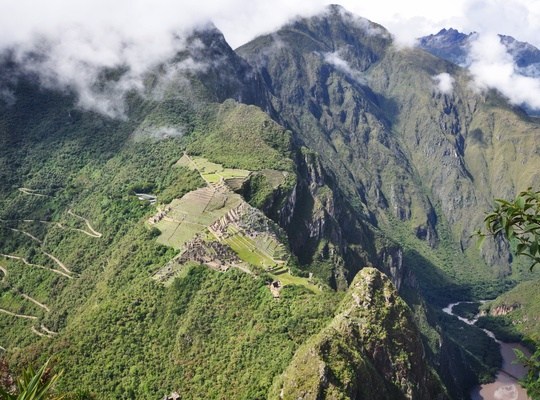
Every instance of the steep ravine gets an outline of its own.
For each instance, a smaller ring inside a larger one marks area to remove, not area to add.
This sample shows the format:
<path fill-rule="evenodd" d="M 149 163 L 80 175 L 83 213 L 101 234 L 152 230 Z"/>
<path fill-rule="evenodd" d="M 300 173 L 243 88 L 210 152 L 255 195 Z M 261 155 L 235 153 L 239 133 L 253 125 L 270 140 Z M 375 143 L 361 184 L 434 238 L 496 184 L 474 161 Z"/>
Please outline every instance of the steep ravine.
<path fill-rule="evenodd" d="M 296 159 L 297 177 L 296 185 L 281 200 L 282 207 L 273 210 L 271 202 L 264 208 L 270 216 L 286 229 L 291 247 L 302 265 L 323 277 L 334 287 L 341 290 L 346 289 L 358 271 L 354 266 L 361 265 L 376 265 L 391 277 L 394 284 L 400 288 L 404 272 L 401 250 L 397 244 L 385 238 L 372 222 L 373 218 L 367 211 L 363 213 L 354 206 L 338 185 L 335 175 L 324 167 L 319 156 L 305 148 L 301 148 L 297 153 Z"/>
<path fill-rule="evenodd" d="M 528 350 L 518 343 L 507 343 L 497 340 L 495 334 L 487 329 L 482 329 L 485 333 L 499 344 L 503 362 L 494 382 L 480 385 L 471 390 L 471 400 L 529 400 L 526 392 L 517 381 L 526 375 L 527 372 L 523 364 L 519 363 L 514 352 L 516 348 L 520 350 L 530 357 L 530 354 Z M 461 302 L 457 303 L 452 303 L 443 309 L 443 312 L 456 317 L 460 320 L 470 325 L 475 325 L 478 319 L 469 319 L 459 316 L 453 312 L 453 308 Z"/>

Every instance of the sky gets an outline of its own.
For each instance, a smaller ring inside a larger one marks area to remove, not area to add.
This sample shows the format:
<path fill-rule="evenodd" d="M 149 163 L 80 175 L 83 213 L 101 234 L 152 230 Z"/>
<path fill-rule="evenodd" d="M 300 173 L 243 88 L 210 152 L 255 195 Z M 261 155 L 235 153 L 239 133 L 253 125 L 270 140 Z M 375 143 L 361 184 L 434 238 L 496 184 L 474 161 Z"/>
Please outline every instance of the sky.
<path fill-rule="evenodd" d="M 404 1 L 390 0 L 345 0 L 337 1 L 315 0 L 100 0 L 0 0 L 0 44 L 29 39 L 35 32 L 59 33 L 67 26 L 76 24 L 84 26 L 95 32 L 112 26 L 119 32 L 141 39 L 148 35 L 157 34 L 171 30 L 181 30 L 206 20 L 212 20 L 225 35 L 232 47 L 237 47 L 259 34 L 270 32 L 298 14 L 307 15 L 315 13 L 328 4 L 337 3 L 356 14 L 381 24 L 405 42 L 410 42 L 413 38 L 438 31 L 445 27 L 452 27 L 465 31 L 493 31 L 510 35 L 540 47 L 540 0 L 455 0 L 449 1 L 415 0 Z"/>
<path fill-rule="evenodd" d="M 221 30 L 232 47 L 238 47 L 258 35 L 270 32 L 299 14 L 307 16 L 317 13 L 326 5 L 332 3 L 324 0 L 71 0 L 0 0 L 0 48 L 14 48 L 19 58 L 30 64 L 27 53 L 36 49 L 46 50 L 48 59 L 27 66 L 41 74 L 43 85 L 73 86 L 80 94 L 80 103 L 83 107 L 92 108 L 110 115 L 120 115 L 122 111 L 114 97 L 107 105 L 108 99 L 92 92 L 91 83 L 96 78 L 99 68 L 122 64 L 130 66 L 130 73 L 109 92 L 108 96 L 121 97 L 125 91 L 141 86 L 141 75 L 159 60 L 163 60 L 178 50 L 182 43 L 171 39 L 173 33 L 181 36 L 194 27 L 211 20 Z M 444 1 L 422 0 L 406 1 L 374 0 L 340 0 L 340 4 L 353 13 L 381 24 L 387 28 L 400 44 L 411 45 L 417 37 L 438 32 L 441 28 L 453 27 L 466 33 L 473 31 L 480 32 L 485 44 L 494 45 L 487 51 L 481 46 L 476 46 L 476 68 L 474 73 L 482 87 L 495 87 L 501 83 L 502 90 L 511 91 L 514 86 L 525 87 L 533 85 L 538 91 L 524 97 L 507 95 L 515 103 L 540 99 L 540 85 L 529 81 L 516 82 L 511 63 L 504 57 L 503 64 L 490 68 L 498 62 L 494 56 L 503 52 L 492 39 L 495 33 L 507 34 L 540 47 L 540 0 L 460 0 Z M 504 82 L 497 82 L 498 71 L 504 71 Z M 484 55 L 491 57 L 488 65 L 481 64 Z M 490 75 L 486 80 L 481 78 L 486 74 Z"/>

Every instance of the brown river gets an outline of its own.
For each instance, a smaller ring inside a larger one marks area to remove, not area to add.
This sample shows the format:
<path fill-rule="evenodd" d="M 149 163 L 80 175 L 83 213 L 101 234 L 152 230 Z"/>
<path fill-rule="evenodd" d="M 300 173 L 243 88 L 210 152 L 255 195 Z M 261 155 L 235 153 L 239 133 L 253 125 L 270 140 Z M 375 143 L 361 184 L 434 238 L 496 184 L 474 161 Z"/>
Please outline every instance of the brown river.
<path fill-rule="evenodd" d="M 513 363 L 516 359 L 513 349 L 517 348 L 524 352 L 528 357 L 531 354 L 522 345 L 515 343 L 504 343 L 497 340 L 492 332 L 484 329 L 484 332 L 499 344 L 503 362 L 502 367 L 497 374 L 495 382 L 478 386 L 471 391 L 471 400 L 530 400 L 525 391 L 519 384 L 518 380 L 526 374 L 526 369 L 521 363 Z M 446 313 L 452 315 L 464 322 L 470 325 L 474 325 L 477 320 L 470 320 L 459 316 L 453 313 L 453 307 L 459 303 L 453 303 L 442 309 Z"/>

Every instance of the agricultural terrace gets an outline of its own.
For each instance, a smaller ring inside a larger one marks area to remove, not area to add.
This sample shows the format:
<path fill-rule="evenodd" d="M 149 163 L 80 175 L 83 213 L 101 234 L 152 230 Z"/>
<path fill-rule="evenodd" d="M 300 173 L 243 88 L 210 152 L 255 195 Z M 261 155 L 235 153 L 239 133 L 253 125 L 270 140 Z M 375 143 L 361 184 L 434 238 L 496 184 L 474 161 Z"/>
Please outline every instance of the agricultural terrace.
<path fill-rule="evenodd" d="M 289 284 L 302 285 L 315 292 L 321 291 L 318 287 L 305 278 L 297 277 L 290 274 L 287 267 L 288 251 L 274 234 L 257 230 L 253 225 L 248 232 L 239 225 L 236 219 L 241 216 L 232 217 L 228 214 L 261 213 L 247 204 L 241 196 L 231 191 L 227 182 L 243 181 L 252 173 L 246 170 L 225 168 L 219 164 L 213 163 L 202 157 L 192 157 L 185 153 L 176 164 L 199 172 L 208 186 L 190 192 L 160 209 L 148 222 L 160 230 L 161 234 L 157 238 L 158 243 L 181 250 L 198 235 L 206 231 L 207 236 L 231 248 L 241 260 L 248 264 L 265 270 L 285 285 Z M 271 183 L 277 185 L 283 182 L 285 175 L 282 171 L 266 170 L 264 174 Z M 179 268 L 166 265 L 165 270 L 158 272 L 157 276 L 166 275 Z"/>
<path fill-rule="evenodd" d="M 277 239 L 271 235 L 265 234 L 258 234 L 254 238 L 239 229 L 238 225 L 232 224 L 228 226 L 228 235 L 221 240 L 232 248 L 238 255 L 243 260 L 251 264 L 265 269 L 277 267 L 278 265 L 283 266 L 286 262 L 287 255 L 283 245 Z"/>
<path fill-rule="evenodd" d="M 235 169 L 225 168 L 219 164 L 213 163 L 202 157 L 191 157 L 186 153 L 178 160 L 177 165 L 186 167 L 192 170 L 197 170 L 205 181 L 209 184 L 217 183 L 222 180 L 237 179 L 239 178 L 246 179 L 252 171 L 240 169 Z"/>
<path fill-rule="evenodd" d="M 150 219 L 150 223 L 155 225 L 161 232 L 157 239 L 159 243 L 172 247 L 179 250 L 186 242 L 194 238 L 196 234 L 202 232 L 211 224 L 243 201 L 240 195 L 218 188 L 212 186 L 208 186 L 188 193 L 181 198 L 174 200 L 155 216 Z"/>

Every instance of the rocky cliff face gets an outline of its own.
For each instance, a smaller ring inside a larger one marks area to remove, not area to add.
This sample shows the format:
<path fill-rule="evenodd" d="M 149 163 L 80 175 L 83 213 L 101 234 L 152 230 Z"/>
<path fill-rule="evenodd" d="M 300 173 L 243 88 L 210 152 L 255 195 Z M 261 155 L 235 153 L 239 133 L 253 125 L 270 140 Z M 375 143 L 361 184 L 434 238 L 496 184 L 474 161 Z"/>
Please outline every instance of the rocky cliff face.
<path fill-rule="evenodd" d="M 185 40 L 185 47 L 171 59 L 165 61 L 155 70 L 148 74 L 145 90 L 158 100 L 162 101 L 181 98 L 188 103 L 206 104 L 210 102 L 221 103 L 228 99 L 233 99 L 241 103 L 262 105 L 268 103 L 266 91 L 259 75 L 254 68 L 235 52 L 226 41 L 222 33 L 213 24 L 209 23 L 192 32 Z"/>
<path fill-rule="evenodd" d="M 520 307 L 520 304 L 515 304 L 509 305 L 504 304 L 494 307 L 489 310 L 489 315 L 494 316 L 503 316 L 508 314 L 512 312 Z"/>
<path fill-rule="evenodd" d="M 375 261 L 374 233 L 366 233 L 371 229 L 360 225 L 377 226 L 379 214 L 387 212 L 399 220 L 415 220 L 418 236 L 424 238 L 434 245 L 437 237 L 435 226 L 436 220 L 428 201 L 412 183 L 412 169 L 400 148 L 390 134 L 390 122 L 382 109 L 376 96 L 366 84 L 362 74 L 380 60 L 390 42 L 390 36 L 383 28 L 366 20 L 354 17 L 339 7 L 330 7 L 326 14 L 307 20 L 300 20 L 267 37 L 260 38 L 238 50 L 252 65 L 257 66 L 271 94 L 274 117 L 294 132 L 296 142 L 317 152 L 316 164 L 300 156 L 299 167 L 301 178 L 295 195 L 313 198 L 315 212 L 302 233 L 296 247 L 302 247 L 301 237 L 307 237 L 312 256 L 316 247 L 321 248 L 321 238 L 332 243 L 336 253 L 345 261 L 346 280 L 350 280 L 356 271 L 353 266 Z M 425 205 L 426 212 L 414 206 L 418 203 Z"/>
<path fill-rule="evenodd" d="M 384 237 L 374 224 L 375 217 L 365 209 L 359 212 L 338 186 L 336 177 L 324 167 L 319 156 L 305 148 L 298 150 L 296 158 L 297 177 L 294 185 L 285 191 L 278 189 L 263 208 L 267 214 L 281 225 L 286 231 L 292 251 L 298 258 L 300 263 L 326 279 L 332 286 L 342 290 L 346 289 L 358 270 L 354 265 L 377 265 L 389 276 L 399 289 L 405 272 L 400 246 Z"/>
<path fill-rule="evenodd" d="M 418 236 L 434 246 L 437 241 L 436 216 L 429 200 L 416 180 L 414 168 L 392 130 L 394 116 L 389 110 L 391 103 L 374 93 L 368 80 L 369 72 L 379 64 L 391 47 L 390 37 L 384 29 L 366 20 L 354 17 L 341 9 L 335 7 L 328 9 L 327 15 L 297 22 L 282 29 L 272 36 L 258 39 L 238 50 L 251 63 L 258 66 L 263 76 L 274 77 L 266 81 L 274 97 L 273 104 L 280 119 L 296 133 L 297 140 L 318 153 L 323 163 L 335 174 L 336 180 L 347 196 L 355 202 L 359 209 L 367 212 L 376 226 L 382 218 L 380 214 L 387 214 L 400 221 L 411 221 Z M 329 32 L 323 41 L 319 40 L 322 32 Z"/>
<path fill-rule="evenodd" d="M 420 335 L 412 320 L 411 312 L 405 303 L 399 297 L 394 287 L 385 275 L 373 268 L 364 268 L 355 278 L 336 315 L 329 325 L 298 350 L 288 368 L 275 384 L 269 398 L 276 399 L 419 399 L 444 399 L 448 398 L 436 375 L 426 364 L 426 359 Z"/>
<path fill-rule="evenodd" d="M 292 248 L 302 264 L 338 288 L 344 289 L 356 274 L 358 265 L 372 265 L 387 273 L 402 292 L 427 291 L 440 301 L 457 286 L 466 286 L 459 295 L 471 295 L 476 286 L 485 291 L 486 281 L 501 282 L 501 277 L 512 273 L 512 260 L 506 242 L 488 243 L 478 252 L 472 233 L 482 226 L 484 211 L 490 210 L 492 198 L 508 198 L 521 188 L 540 184 L 540 175 L 533 165 L 540 165 L 538 146 L 534 141 L 540 125 L 509 105 L 496 93 L 475 91 L 465 69 L 419 49 L 401 49 L 395 47 L 389 34 L 380 26 L 354 16 L 334 5 L 320 15 L 288 24 L 273 34 L 258 38 L 236 50 L 260 73 L 269 94 L 269 111 L 273 118 L 292 131 L 296 148 L 309 148 L 296 156 L 297 185 L 286 203 L 290 218 L 282 226 L 287 230 Z M 461 390 L 474 382 L 463 374 L 467 358 L 458 344 L 438 332 L 432 333 L 439 345 L 432 345 L 431 362 L 448 375 L 445 381 L 455 397 L 466 396 Z M 420 301 L 415 318 L 433 326 L 438 323 L 433 318 L 426 318 L 426 305 Z M 447 74 L 452 84 L 450 90 L 443 90 L 436 79 L 441 74 Z M 311 350 L 311 357 L 325 352 Z M 324 384 L 310 391 L 315 394 Z M 453 31 L 460 41 L 466 39 Z"/>
<path fill-rule="evenodd" d="M 454 63 L 458 65 L 465 65 L 469 62 L 468 57 L 468 53 L 470 45 L 470 41 L 471 35 L 462 33 L 452 28 L 448 29 L 443 29 L 436 34 L 425 36 L 419 39 L 418 46 L 423 49 L 438 57 Z"/>

